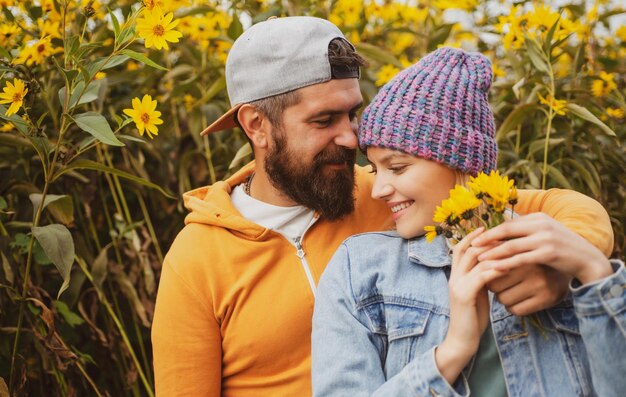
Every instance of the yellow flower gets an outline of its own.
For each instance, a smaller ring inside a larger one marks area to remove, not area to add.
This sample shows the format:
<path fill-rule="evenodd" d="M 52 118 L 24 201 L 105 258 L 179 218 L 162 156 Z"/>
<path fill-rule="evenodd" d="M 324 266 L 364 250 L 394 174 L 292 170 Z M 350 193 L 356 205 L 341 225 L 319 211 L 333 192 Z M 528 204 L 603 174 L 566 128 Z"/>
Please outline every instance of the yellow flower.
<path fill-rule="evenodd" d="M 620 119 L 624 118 L 625 113 L 623 109 L 619 108 L 612 108 L 610 107 L 606 109 L 606 112 L 607 116 L 612 117 L 610 118 Z"/>
<path fill-rule="evenodd" d="M 162 116 L 160 111 L 156 111 L 157 101 L 153 100 L 151 96 L 146 94 L 140 102 L 138 97 L 132 99 L 132 108 L 123 109 L 123 112 L 132 118 L 142 136 L 145 130 L 149 138 L 153 139 L 153 135 L 158 135 L 158 130 L 157 125 L 163 124 L 163 121 L 158 117 Z"/>
<path fill-rule="evenodd" d="M 481 200 L 470 190 L 464 186 L 456 185 L 455 188 L 450 191 L 449 205 L 452 213 L 458 217 L 466 219 L 471 212 L 472 211 L 480 206 Z"/>
<path fill-rule="evenodd" d="M 152 10 L 155 8 L 160 8 L 163 6 L 162 1 L 163 0 L 144 0 L 142 1 L 146 9 L 151 10 Z"/>
<path fill-rule="evenodd" d="M 617 86 L 614 80 L 614 73 L 606 73 L 604 70 L 599 73 L 600 80 L 593 80 L 591 88 L 592 94 L 596 97 L 600 97 L 605 96 L 617 88 Z"/>
<path fill-rule="evenodd" d="M 502 77 L 506 76 L 506 72 L 495 64 L 496 63 L 492 63 L 492 72 L 495 78 L 496 77 Z"/>
<path fill-rule="evenodd" d="M 0 104 L 6 104 L 10 103 L 9 107 L 4 116 L 9 116 L 16 113 L 23 104 L 23 100 L 25 96 L 28 92 L 28 90 L 25 86 L 25 83 L 20 79 L 14 78 L 13 84 L 9 81 L 7 81 L 6 85 L 3 89 L 3 93 L 0 93 Z"/>
<path fill-rule="evenodd" d="M 439 224 L 441 223 L 448 222 L 453 216 L 452 210 L 449 205 L 450 201 L 451 200 L 447 199 L 442 201 L 441 205 L 437 206 L 433 217 L 433 221 Z"/>
<path fill-rule="evenodd" d="M 426 233 L 425 237 L 428 242 L 431 242 L 440 234 L 441 228 L 440 226 L 426 226 L 425 225 L 424 230 Z"/>
<path fill-rule="evenodd" d="M 107 74 L 104 72 L 97 72 L 95 76 L 94 75 L 94 79 L 98 80 L 101 79 L 105 78 Z"/>
<path fill-rule="evenodd" d="M 37 25 L 39 29 L 41 37 L 49 36 L 52 38 L 62 38 L 62 31 L 60 25 L 60 21 L 52 21 L 48 20 L 38 19 L 37 21 Z"/>
<path fill-rule="evenodd" d="M 499 171 L 494 171 L 492 170 L 490 174 L 481 173 L 475 177 L 470 178 L 468 185 L 474 194 L 484 199 L 486 203 L 490 206 L 497 212 L 503 212 L 507 204 L 514 195 L 513 199 L 517 199 L 517 190 L 513 191 L 514 187 L 514 181 L 505 176 L 501 176 Z"/>
<path fill-rule="evenodd" d="M 566 100 L 560 100 L 553 98 L 551 94 L 545 99 L 541 94 L 537 94 L 541 103 L 546 105 L 551 108 L 556 114 L 561 115 L 565 115 L 567 102 Z"/>
<path fill-rule="evenodd" d="M 623 42 L 626 42 L 626 25 L 623 25 L 619 27 L 616 32 L 616 36 Z"/>
<path fill-rule="evenodd" d="M 137 62 L 131 61 L 129 61 L 126 66 L 126 69 L 129 71 L 134 71 L 139 69 L 140 67 L 140 66 Z"/>
<path fill-rule="evenodd" d="M 0 27 L 0 46 L 8 47 L 12 45 L 13 40 L 21 31 L 17 25 L 13 24 L 2 24 Z"/>
<path fill-rule="evenodd" d="M 169 13 L 164 15 L 160 8 L 155 8 L 152 10 L 145 10 L 142 15 L 137 20 L 137 31 L 140 37 L 144 39 L 146 48 L 154 47 L 158 50 L 164 48 L 169 51 L 169 46 L 167 42 L 178 42 L 182 34 L 174 29 L 178 23 L 178 20 L 173 20 L 173 13 Z"/>
<path fill-rule="evenodd" d="M 12 123 L 4 123 L 0 128 L 0 132 L 9 132 L 13 131 L 15 127 L 14 127 Z"/>
<path fill-rule="evenodd" d="M 378 86 L 382 86 L 392 79 L 400 70 L 396 66 L 388 64 L 380 68 L 376 75 L 377 80 L 375 84 Z"/>
<path fill-rule="evenodd" d="M 11 62 L 14 64 L 25 64 L 28 66 L 35 64 L 42 64 L 48 61 L 50 56 L 63 51 L 61 48 L 54 48 L 52 45 L 50 36 L 46 36 L 28 45 L 20 51 L 18 56 Z"/>
<path fill-rule="evenodd" d="M 354 26 L 362 20 L 363 5 L 363 1 L 359 0 L 338 0 L 335 4 L 329 17 L 329 20 L 339 26 Z"/>
<path fill-rule="evenodd" d="M 454 9 L 473 10 L 477 6 L 478 2 L 477 0 L 436 0 L 433 5 L 437 8 L 442 10 L 449 9 Z"/>

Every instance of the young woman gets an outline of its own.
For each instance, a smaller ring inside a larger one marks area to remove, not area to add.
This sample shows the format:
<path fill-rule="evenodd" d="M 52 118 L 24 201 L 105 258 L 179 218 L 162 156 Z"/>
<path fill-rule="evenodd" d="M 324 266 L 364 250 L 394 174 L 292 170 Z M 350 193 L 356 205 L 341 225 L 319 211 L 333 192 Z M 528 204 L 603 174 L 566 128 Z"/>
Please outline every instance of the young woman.
<path fill-rule="evenodd" d="M 626 272 L 621 261 L 609 261 L 597 248 L 546 215 L 536 214 L 518 217 L 486 232 L 478 228 L 451 249 L 442 235 L 430 243 L 426 242 L 424 227 L 431 224 L 435 209 L 457 182 L 496 168 L 496 151 L 493 116 L 486 97 L 491 84 L 491 65 L 484 56 L 444 47 L 428 55 L 390 81 L 365 109 L 359 131 L 359 143 L 372 165 L 377 178 L 371 195 L 388 203 L 396 224 L 396 231 L 364 234 L 349 238 L 337 251 L 320 280 L 314 312 L 312 342 L 312 379 L 314 396 L 501 396 L 522 397 L 622 396 L 626 386 Z M 546 309 L 531 318 L 513 316 L 489 291 L 490 285 L 511 271 L 538 263 L 573 276 L 569 297 L 558 306 Z M 514 239 L 499 241 L 502 235 L 514 235 Z"/>

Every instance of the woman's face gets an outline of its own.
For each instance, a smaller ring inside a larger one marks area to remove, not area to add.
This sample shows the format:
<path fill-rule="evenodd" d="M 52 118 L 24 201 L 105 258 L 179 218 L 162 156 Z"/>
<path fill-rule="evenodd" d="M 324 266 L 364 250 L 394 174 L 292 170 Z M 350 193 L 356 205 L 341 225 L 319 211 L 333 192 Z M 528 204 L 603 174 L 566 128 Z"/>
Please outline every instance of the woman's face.
<path fill-rule="evenodd" d="M 432 218 L 437 205 L 449 196 L 449 192 L 454 186 L 456 182 L 456 173 L 451 169 L 439 163 L 410 155 L 405 153 L 390 149 L 374 147 L 369 147 L 367 151 L 367 157 L 374 169 L 376 174 L 375 182 L 372 191 L 372 198 L 386 201 L 392 212 L 398 234 L 404 238 L 411 238 L 425 234 L 424 227 L 433 224 Z"/>

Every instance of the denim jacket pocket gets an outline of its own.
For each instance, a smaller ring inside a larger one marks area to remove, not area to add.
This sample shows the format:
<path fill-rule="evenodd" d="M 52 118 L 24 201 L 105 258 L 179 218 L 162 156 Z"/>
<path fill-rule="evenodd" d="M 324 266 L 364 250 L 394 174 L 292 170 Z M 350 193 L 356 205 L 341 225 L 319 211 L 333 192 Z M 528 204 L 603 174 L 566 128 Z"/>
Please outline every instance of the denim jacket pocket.
<path fill-rule="evenodd" d="M 432 305 L 409 298 L 392 296 L 379 296 L 377 300 L 370 300 L 369 304 L 362 306 L 370 321 L 374 331 L 385 339 L 385 373 L 397 373 L 415 357 L 418 353 L 426 351 L 434 346 L 438 341 L 430 341 L 434 335 L 425 336 L 424 332 L 433 314 L 434 309 Z"/>

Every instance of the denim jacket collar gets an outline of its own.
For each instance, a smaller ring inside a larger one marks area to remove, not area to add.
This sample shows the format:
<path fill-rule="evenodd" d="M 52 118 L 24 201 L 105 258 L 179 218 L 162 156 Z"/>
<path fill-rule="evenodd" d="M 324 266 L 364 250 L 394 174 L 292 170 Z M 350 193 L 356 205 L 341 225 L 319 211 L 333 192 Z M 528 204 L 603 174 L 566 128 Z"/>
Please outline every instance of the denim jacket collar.
<path fill-rule="evenodd" d="M 449 248 L 444 237 L 442 236 L 437 236 L 430 244 L 424 236 L 408 240 L 408 252 L 409 260 L 430 267 L 442 267 L 451 265 L 451 257 L 449 254 Z"/>

